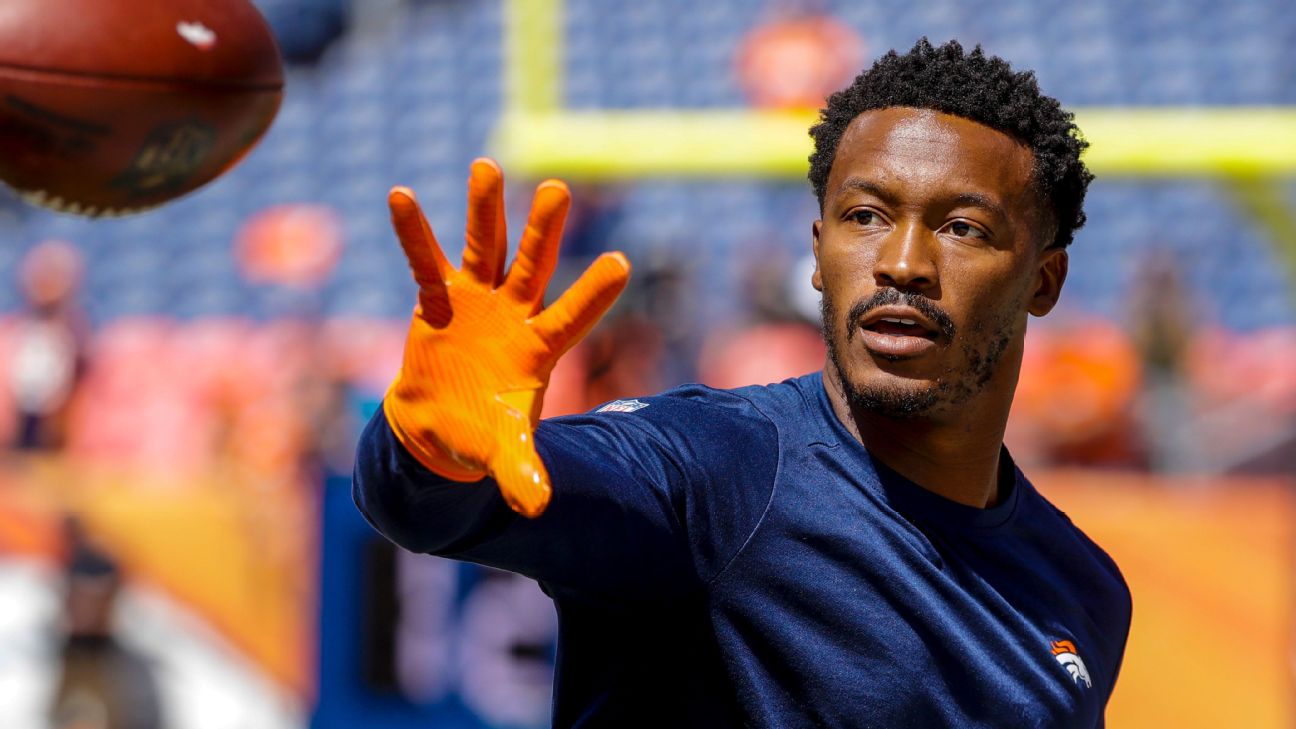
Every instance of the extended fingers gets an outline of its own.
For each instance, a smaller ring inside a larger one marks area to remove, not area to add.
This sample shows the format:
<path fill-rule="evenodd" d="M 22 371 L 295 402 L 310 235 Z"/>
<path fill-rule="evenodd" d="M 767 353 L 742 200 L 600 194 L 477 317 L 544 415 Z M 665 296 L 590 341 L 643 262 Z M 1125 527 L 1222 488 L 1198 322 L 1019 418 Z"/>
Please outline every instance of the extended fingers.
<path fill-rule="evenodd" d="M 559 353 L 565 352 L 585 335 L 609 309 L 628 282 L 630 271 L 630 264 L 624 255 L 618 252 L 602 254 L 559 299 L 535 317 L 534 323 L 537 333 Z"/>
<path fill-rule="evenodd" d="M 407 258 L 414 278 L 419 287 L 420 305 L 426 317 L 437 320 L 448 314 L 449 307 L 445 281 L 452 271 L 412 191 L 408 187 L 396 186 L 390 191 L 388 200 L 394 230 Z"/>
<path fill-rule="evenodd" d="M 408 187 L 396 186 L 390 191 L 388 200 L 394 229 L 405 253 L 415 278 L 421 285 L 434 277 L 441 281 L 452 271 L 413 193 Z"/>
<path fill-rule="evenodd" d="M 527 224 L 520 243 L 516 259 L 508 274 L 504 288 L 519 301 L 530 302 L 537 311 L 542 303 L 544 291 L 556 266 L 560 241 L 566 217 L 570 207 L 570 194 L 566 185 L 558 180 L 546 180 L 537 189 Z"/>
<path fill-rule="evenodd" d="M 480 282 L 491 287 L 497 286 L 502 275 L 504 257 L 507 249 L 506 235 L 504 226 L 503 187 L 502 171 L 497 163 L 487 158 L 479 158 L 472 163 L 469 179 L 466 242 L 462 269 Z"/>

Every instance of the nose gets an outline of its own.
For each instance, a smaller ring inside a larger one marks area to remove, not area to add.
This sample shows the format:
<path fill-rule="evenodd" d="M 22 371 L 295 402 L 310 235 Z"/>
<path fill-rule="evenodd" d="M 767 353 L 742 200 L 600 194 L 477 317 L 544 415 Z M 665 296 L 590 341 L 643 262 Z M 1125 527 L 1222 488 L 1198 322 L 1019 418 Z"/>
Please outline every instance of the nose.
<path fill-rule="evenodd" d="M 874 267 L 876 285 L 906 290 L 929 292 L 938 285 L 935 234 L 920 223 L 911 223 L 894 228 L 882 243 Z"/>

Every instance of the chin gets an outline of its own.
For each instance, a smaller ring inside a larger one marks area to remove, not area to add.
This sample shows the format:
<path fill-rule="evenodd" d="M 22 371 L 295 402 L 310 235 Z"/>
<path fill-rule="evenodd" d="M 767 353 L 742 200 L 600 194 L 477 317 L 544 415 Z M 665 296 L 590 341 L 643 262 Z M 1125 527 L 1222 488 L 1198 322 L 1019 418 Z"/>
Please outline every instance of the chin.
<path fill-rule="evenodd" d="M 892 418 L 915 418 L 929 416 L 940 412 L 947 403 L 947 388 L 943 383 L 936 381 L 903 377 L 882 372 L 876 372 L 862 378 L 846 376 L 842 377 L 842 389 L 848 403 L 853 409 L 862 410 Z"/>

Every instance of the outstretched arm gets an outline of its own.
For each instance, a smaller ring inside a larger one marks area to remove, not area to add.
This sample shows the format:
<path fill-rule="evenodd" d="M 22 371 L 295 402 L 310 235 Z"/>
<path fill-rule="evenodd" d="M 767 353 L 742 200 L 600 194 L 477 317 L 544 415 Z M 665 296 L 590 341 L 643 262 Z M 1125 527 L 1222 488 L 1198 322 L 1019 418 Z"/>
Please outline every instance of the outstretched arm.
<path fill-rule="evenodd" d="M 662 440 L 622 423 L 597 421 L 577 427 L 536 422 L 549 375 L 557 359 L 594 325 L 625 285 L 630 268 L 621 254 L 605 254 L 553 305 L 543 308 L 543 291 L 554 268 L 569 195 L 565 185 L 551 180 L 539 186 L 516 261 L 506 272 L 501 173 L 492 161 L 478 160 L 471 170 L 466 248 L 461 269 L 450 267 L 409 190 L 396 187 L 390 196 L 393 223 L 419 287 L 419 301 L 410 326 L 401 371 L 362 436 L 357 455 L 353 494 L 360 509 L 377 529 L 406 549 L 474 561 L 518 572 L 587 594 L 653 590 L 662 585 L 687 588 L 691 571 L 677 487 L 686 480 Z"/>
<path fill-rule="evenodd" d="M 411 551 L 470 561 L 527 575 L 556 589 L 623 602 L 669 599 L 691 591 L 698 583 L 683 523 L 686 499 L 677 487 L 683 477 L 658 443 L 624 427 L 624 422 L 594 422 L 604 416 L 582 416 L 542 422 L 536 432 L 538 451 L 554 480 L 552 504 L 537 518 L 525 518 L 510 509 L 492 479 L 470 484 L 452 482 L 426 469 L 399 442 L 380 413 L 370 421 L 361 439 L 353 488 L 355 500 L 362 513 L 384 536 Z"/>
<path fill-rule="evenodd" d="M 492 160 L 478 159 L 472 166 L 463 267 L 454 270 L 448 263 L 410 190 L 396 187 L 389 196 L 393 224 L 419 287 L 419 298 L 406 343 L 401 371 L 385 397 L 383 411 L 390 427 L 407 450 L 431 471 L 453 481 L 469 482 L 492 476 L 510 507 L 525 516 L 536 517 L 547 507 L 551 492 L 549 476 L 534 449 L 534 432 L 549 376 L 559 357 L 574 345 L 608 309 L 628 281 L 629 264 L 621 253 L 604 254 L 553 305 L 542 309 L 544 291 L 556 263 L 558 243 L 571 198 L 565 185 L 553 179 L 539 185 L 515 264 L 507 271 L 503 268 L 507 242 L 504 220 L 502 172 Z"/>

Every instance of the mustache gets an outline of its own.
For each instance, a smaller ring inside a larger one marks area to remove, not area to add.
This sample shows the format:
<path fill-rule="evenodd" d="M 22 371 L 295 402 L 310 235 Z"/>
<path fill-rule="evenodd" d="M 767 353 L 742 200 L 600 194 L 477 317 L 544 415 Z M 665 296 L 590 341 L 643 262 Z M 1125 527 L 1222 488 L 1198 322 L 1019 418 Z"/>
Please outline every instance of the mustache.
<path fill-rule="evenodd" d="M 867 299 L 858 301 L 851 307 L 846 320 L 849 325 L 847 331 L 847 341 L 852 340 L 858 328 L 857 324 L 876 308 L 884 306 L 902 305 L 914 308 L 933 322 L 947 339 L 952 339 L 957 331 L 952 318 L 929 299 L 917 293 L 891 288 L 883 288 Z"/>

